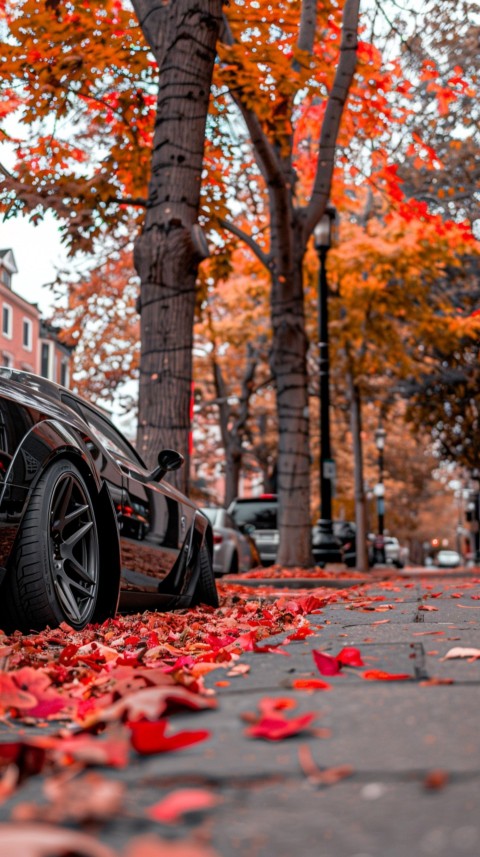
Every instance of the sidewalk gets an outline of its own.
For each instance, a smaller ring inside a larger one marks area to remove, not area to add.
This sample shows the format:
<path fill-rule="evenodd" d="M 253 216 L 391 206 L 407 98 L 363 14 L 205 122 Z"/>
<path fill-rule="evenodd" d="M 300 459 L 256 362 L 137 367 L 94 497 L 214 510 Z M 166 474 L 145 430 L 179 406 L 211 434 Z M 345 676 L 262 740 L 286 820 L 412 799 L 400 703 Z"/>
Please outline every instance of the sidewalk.
<path fill-rule="evenodd" d="M 307 616 L 313 634 L 270 652 L 244 652 L 240 661 L 250 671 L 227 677 L 230 667 L 208 673 L 204 683 L 218 694 L 218 709 L 175 714 L 175 729 L 209 730 L 211 739 L 176 753 L 151 756 L 110 775 L 127 784 L 127 809 L 105 825 L 92 828 L 101 841 L 123 855 L 123 844 L 133 835 L 148 833 L 174 840 L 189 837 L 197 851 L 178 850 L 178 856 L 263 857 L 477 857 L 480 852 L 480 660 L 465 657 L 443 659 L 455 647 L 480 649 L 480 577 L 470 571 L 454 576 L 421 570 L 353 586 L 338 591 L 336 601 Z M 207 811 L 185 815 L 173 826 L 138 818 L 138 808 L 148 806 L 176 788 L 208 789 L 219 802 Z M 288 719 L 315 714 L 307 729 L 281 741 L 258 740 L 244 734 L 266 696 L 276 701 L 280 715 Z M 342 666 L 337 675 L 321 675 L 312 655 L 313 650 L 335 656 L 347 646 L 359 650 L 364 666 Z M 22 790 L 0 807 L 0 820 L 7 821 L 16 803 L 38 800 L 40 778 L 31 778 Z M 307 691 L 294 687 L 295 680 L 326 681 L 330 689 Z M 138 853 L 138 857 L 168 857 L 175 852 L 167 850 Z M 262 642 L 262 648 L 282 643 L 286 634 Z M 252 598 L 262 597 L 261 591 L 252 586 Z M 301 597 L 292 588 L 286 598 Z"/>

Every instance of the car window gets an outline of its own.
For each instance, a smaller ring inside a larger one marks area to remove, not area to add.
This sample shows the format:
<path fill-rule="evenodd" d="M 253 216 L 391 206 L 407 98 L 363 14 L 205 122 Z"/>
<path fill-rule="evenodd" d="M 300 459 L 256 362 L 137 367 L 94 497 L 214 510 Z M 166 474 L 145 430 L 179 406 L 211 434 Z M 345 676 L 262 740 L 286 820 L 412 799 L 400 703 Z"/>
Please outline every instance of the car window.
<path fill-rule="evenodd" d="M 145 466 L 140 457 L 135 450 L 110 421 L 102 417 L 95 411 L 86 406 L 82 403 L 81 408 L 84 418 L 106 449 L 115 454 L 130 461 L 134 461 L 138 465 Z"/>
<path fill-rule="evenodd" d="M 238 503 L 232 511 L 233 518 L 239 526 L 247 524 L 252 524 L 257 530 L 277 529 L 277 501 L 243 501 Z"/>
<path fill-rule="evenodd" d="M 225 514 L 224 521 L 224 526 L 232 529 L 237 530 L 238 528 L 235 522 L 231 516 L 227 514 Z"/>
<path fill-rule="evenodd" d="M 217 517 L 218 517 L 218 510 L 213 508 L 204 508 L 200 511 L 208 518 L 213 527 L 215 525 Z"/>

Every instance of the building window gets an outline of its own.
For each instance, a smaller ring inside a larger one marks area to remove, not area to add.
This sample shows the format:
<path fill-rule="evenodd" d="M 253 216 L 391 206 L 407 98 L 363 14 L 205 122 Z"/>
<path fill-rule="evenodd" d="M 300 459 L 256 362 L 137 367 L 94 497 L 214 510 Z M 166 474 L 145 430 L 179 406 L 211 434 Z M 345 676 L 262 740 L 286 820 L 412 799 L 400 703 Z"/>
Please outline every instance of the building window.
<path fill-rule="evenodd" d="M 2 332 L 5 337 L 11 339 L 12 337 L 12 321 L 13 317 L 12 308 L 7 304 L 3 304 L 2 313 Z"/>
<path fill-rule="evenodd" d="M 44 341 L 41 345 L 41 375 L 46 378 L 51 379 L 52 367 L 51 352 L 50 343 Z"/>
<path fill-rule="evenodd" d="M 7 288 L 11 288 L 11 273 L 4 268 L 2 268 L 1 271 L 1 281 Z"/>
<path fill-rule="evenodd" d="M 13 359 L 11 355 L 7 353 L 3 352 L 1 356 L 2 361 L 2 365 L 9 368 L 13 368 Z"/>
<path fill-rule="evenodd" d="M 23 346 L 25 350 L 32 351 L 32 323 L 30 319 L 24 318 L 23 321 Z"/>
<path fill-rule="evenodd" d="M 65 387 L 69 386 L 69 359 L 62 359 L 60 369 L 60 384 Z"/>

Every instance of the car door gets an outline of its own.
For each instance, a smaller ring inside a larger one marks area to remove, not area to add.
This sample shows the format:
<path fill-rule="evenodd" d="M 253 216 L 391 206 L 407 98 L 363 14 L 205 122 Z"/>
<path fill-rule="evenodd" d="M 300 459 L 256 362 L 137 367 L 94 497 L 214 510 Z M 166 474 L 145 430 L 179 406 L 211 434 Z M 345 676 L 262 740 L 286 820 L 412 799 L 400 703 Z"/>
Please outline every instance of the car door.
<path fill-rule="evenodd" d="M 173 488 L 166 483 L 158 483 L 151 480 L 149 472 L 133 448 L 111 422 L 82 403 L 82 410 L 87 421 L 115 462 L 123 478 L 123 492 L 121 504 L 117 509 L 119 522 L 122 566 L 122 588 L 140 593 L 158 593 L 160 584 L 170 573 L 176 564 L 185 539 L 190 521 L 179 503 Z"/>

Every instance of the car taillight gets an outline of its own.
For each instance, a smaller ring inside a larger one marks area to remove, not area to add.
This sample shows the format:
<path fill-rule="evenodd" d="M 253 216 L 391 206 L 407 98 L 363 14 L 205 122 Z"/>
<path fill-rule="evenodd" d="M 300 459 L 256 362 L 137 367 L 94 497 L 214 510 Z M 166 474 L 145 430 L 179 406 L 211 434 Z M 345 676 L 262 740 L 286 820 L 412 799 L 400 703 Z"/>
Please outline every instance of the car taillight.
<path fill-rule="evenodd" d="M 214 534 L 213 538 L 213 542 L 214 544 L 218 544 L 222 543 L 223 539 L 223 536 L 218 534 Z"/>

